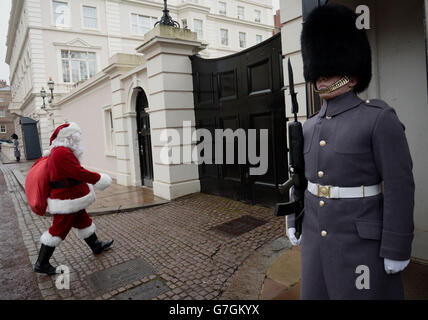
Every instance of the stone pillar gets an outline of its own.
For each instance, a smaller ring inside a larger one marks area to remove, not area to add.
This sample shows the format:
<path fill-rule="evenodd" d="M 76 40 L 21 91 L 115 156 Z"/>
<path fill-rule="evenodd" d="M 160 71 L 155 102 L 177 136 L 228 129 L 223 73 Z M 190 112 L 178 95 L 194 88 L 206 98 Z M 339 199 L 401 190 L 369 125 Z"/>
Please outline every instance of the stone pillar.
<path fill-rule="evenodd" d="M 121 76 L 125 73 L 133 69 L 142 64 L 144 60 L 141 56 L 119 53 L 117 53 L 109 59 L 109 65 L 102 70 L 106 73 L 109 74 L 111 86 L 112 98 L 111 106 L 113 119 L 113 124 L 115 136 L 115 145 L 116 163 L 117 167 L 116 172 L 116 181 L 118 184 L 127 186 L 132 185 L 131 176 L 130 153 L 130 142 L 128 138 L 128 129 L 126 110 L 126 95 Z"/>
<path fill-rule="evenodd" d="M 193 130 L 195 126 L 195 116 L 194 109 L 192 72 L 190 56 L 204 49 L 206 45 L 197 40 L 196 33 L 183 29 L 181 29 L 159 25 L 144 36 L 145 43 L 136 50 L 144 55 L 147 62 L 148 91 L 147 93 L 149 104 L 148 112 L 150 117 L 154 178 L 153 185 L 154 194 L 167 199 L 173 199 L 188 194 L 200 191 L 200 186 L 197 163 L 165 164 L 160 158 L 161 151 L 167 144 L 159 139 L 163 129 L 175 128 L 180 132 L 181 142 L 172 142 L 174 150 L 180 152 L 182 156 L 184 152 L 189 153 L 189 146 L 182 143 L 182 133 L 183 121 L 189 121 Z M 191 143 L 190 147 L 194 147 L 195 143 Z"/>

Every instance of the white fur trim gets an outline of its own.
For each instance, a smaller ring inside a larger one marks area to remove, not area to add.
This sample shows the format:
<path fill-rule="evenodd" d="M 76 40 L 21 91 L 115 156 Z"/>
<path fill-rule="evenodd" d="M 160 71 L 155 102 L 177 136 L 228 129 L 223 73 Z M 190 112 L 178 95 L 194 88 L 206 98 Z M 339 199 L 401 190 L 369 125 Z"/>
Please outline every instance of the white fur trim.
<path fill-rule="evenodd" d="M 74 213 L 86 208 L 92 204 L 96 199 L 95 193 L 92 185 L 88 185 L 90 190 L 88 194 L 80 198 L 74 199 L 63 199 L 65 200 L 58 199 L 54 199 L 48 198 L 48 209 L 51 214 L 69 214 Z"/>
<path fill-rule="evenodd" d="M 57 236 L 53 236 L 48 232 L 50 231 L 45 231 L 42 235 L 40 239 L 41 243 L 47 246 L 53 247 L 57 247 L 61 242 L 63 240 L 59 237 Z"/>
<path fill-rule="evenodd" d="M 101 176 L 98 182 L 94 185 L 96 189 L 101 190 L 103 190 L 110 186 L 112 182 L 112 180 L 110 176 L 106 174 L 102 173 L 101 172 Z"/>
<path fill-rule="evenodd" d="M 89 227 L 81 229 L 77 229 L 78 236 L 83 239 L 84 239 L 92 235 L 96 231 L 96 227 L 94 223 L 92 221 L 92 223 Z"/>
<path fill-rule="evenodd" d="M 62 138 L 70 136 L 73 134 L 78 132 L 81 133 L 81 129 L 80 128 L 77 124 L 73 122 L 69 122 L 70 125 L 67 127 L 62 128 L 58 133 L 57 138 Z"/>

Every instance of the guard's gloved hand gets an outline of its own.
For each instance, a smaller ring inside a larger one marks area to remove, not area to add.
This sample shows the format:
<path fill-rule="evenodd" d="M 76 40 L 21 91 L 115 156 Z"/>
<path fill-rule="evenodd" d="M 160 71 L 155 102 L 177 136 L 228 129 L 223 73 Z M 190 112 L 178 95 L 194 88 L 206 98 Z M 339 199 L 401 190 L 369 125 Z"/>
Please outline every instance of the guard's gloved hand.
<path fill-rule="evenodd" d="M 411 259 L 403 261 L 401 260 L 393 260 L 385 258 L 384 261 L 384 267 L 387 274 L 392 274 L 397 273 L 405 269 L 409 263 Z"/>
<path fill-rule="evenodd" d="M 302 238 L 302 234 L 298 240 L 295 235 L 296 229 L 294 228 L 288 228 L 287 231 L 287 235 L 290 241 L 293 246 L 299 246 Z"/>

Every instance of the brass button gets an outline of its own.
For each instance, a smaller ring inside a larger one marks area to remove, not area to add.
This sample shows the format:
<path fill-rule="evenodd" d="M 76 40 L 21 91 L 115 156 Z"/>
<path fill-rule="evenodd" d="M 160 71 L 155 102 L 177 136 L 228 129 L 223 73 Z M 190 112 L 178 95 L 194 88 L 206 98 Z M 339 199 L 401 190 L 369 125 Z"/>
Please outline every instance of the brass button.
<path fill-rule="evenodd" d="M 321 236 L 324 237 L 327 235 L 327 231 L 323 230 L 321 232 Z"/>
<path fill-rule="evenodd" d="M 321 179 L 324 175 L 324 172 L 323 171 L 319 171 L 318 174 L 318 175 Z"/>
<path fill-rule="evenodd" d="M 321 200 L 319 203 L 320 207 L 323 207 L 325 204 L 325 202 Z"/>
<path fill-rule="evenodd" d="M 328 120 L 332 119 L 332 117 L 330 116 L 326 116 L 327 121 Z"/>
<path fill-rule="evenodd" d="M 326 141 L 325 140 L 321 140 L 320 142 L 320 146 L 325 146 L 326 145 Z"/>

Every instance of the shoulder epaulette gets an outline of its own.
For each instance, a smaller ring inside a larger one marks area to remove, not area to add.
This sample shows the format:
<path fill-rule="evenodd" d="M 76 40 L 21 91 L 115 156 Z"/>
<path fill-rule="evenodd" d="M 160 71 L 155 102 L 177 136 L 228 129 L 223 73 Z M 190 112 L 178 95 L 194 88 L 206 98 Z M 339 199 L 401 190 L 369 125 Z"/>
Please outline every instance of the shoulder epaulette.
<path fill-rule="evenodd" d="M 378 99 L 369 99 L 371 100 L 366 100 L 365 103 L 368 107 L 369 106 L 375 107 L 383 109 L 390 107 L 385 101 Z"/>

